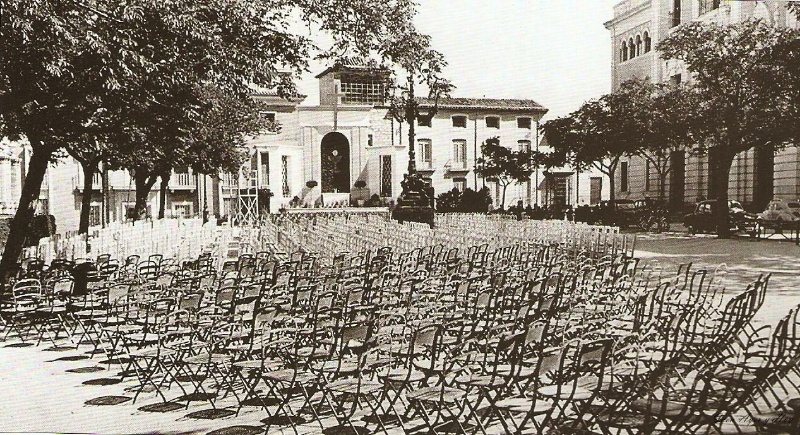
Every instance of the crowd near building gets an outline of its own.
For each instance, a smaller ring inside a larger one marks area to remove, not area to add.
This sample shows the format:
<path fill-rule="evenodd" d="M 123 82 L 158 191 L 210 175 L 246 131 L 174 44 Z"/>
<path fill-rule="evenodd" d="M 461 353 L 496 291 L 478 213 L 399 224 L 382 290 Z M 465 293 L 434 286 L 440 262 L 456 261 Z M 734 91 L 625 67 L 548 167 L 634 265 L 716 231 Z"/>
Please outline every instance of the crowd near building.
<path fill-rule="evenodd" d="M 658 42 L 667 37 L 675 27 L 691 21 L 712 22 L 724 25 L 757 18 L 775 26 L 798 27 L 796 16 L 787 11 L 785 1 L 667 0 L 625 0 L 614 6 L 614 18 L 604 24 L 611 34 L 612 56 L 612 89 L 616 89 L 629 79 L 648 79 L 655 83 L 673 83 L 690 82 L 691 78 L 681 61 L 662 59 L 656 49 Z M 800 148 L 790 147 L 778 152 L 768 148 L 753 149 L 740 153 L 735 159 L 730 171 L 729 196 L 759 211 L 772 199 L 797 200 L 800 196 Z M 666 191 L 673 209 L 708 198 L 714 176 L 708 154 L 700 155 L 689 149 L 672 153 Z M 622 160 L 615 176 L 616 197 L 636 199 L 645 197 L 656 198 L 659 192 L 658 173 L 644 157 L 631 157 Z"/>

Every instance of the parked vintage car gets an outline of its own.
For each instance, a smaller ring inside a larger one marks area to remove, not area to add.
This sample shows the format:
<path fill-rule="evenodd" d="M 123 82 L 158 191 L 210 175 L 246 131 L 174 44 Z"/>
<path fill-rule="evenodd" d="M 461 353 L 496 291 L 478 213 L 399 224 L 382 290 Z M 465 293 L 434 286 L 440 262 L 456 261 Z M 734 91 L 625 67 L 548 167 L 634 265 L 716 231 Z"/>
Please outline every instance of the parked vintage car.
<path fill-rule="evenodd" d="M 613 201 L 608 200 L 600 202 L 598 209 L 599 221 L 606 225 L 615 225 L 623 228 L 637 224 L 636 206 L 635 201 L 628 199 L 617 199 Z"/>
<path fill-rule="evenodd" d="M 786 202 L 779 199 L 770 202 L 765 210 L 757 215 L 765 222 L 780 225 L 784 223 L 795 222 L 800 221 L 800 202 L 796 201 L 792 201 Z"/>
<path fill-rule="evenodd" d="M 685 215 L 684 220 L 684 224 L 690 233 L 705 232 L 715 232 L 718 224 L 714 218 L 714 211 L 717 201 L 713 200 L 706 200 L 697 204 L 693 213 Z M 728 205 L 729 211 L 728 216 L 728 220 L 731 230 L 736 231 L 743 231 L 754 235 L 760 222 L 758 216 L 752 213 L 746 212 L 740 202 L 735 200 L 729 200 Z"/>

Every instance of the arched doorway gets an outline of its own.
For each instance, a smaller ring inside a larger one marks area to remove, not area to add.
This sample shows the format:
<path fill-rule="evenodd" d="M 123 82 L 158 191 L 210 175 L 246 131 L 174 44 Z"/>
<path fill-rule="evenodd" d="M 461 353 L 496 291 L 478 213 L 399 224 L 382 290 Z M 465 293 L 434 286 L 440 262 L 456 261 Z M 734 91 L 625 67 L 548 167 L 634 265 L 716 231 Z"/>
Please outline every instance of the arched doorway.
<path fill-rule="evenodd" d="M 321 187 L 323 193 L 329 193 L 333 192 L 344 193 L 350 193 L 350 168 L 349 143 L 347 139 L 343 134 L 336 132 L 332 132 L 325 135 L 321 142 Z"/>

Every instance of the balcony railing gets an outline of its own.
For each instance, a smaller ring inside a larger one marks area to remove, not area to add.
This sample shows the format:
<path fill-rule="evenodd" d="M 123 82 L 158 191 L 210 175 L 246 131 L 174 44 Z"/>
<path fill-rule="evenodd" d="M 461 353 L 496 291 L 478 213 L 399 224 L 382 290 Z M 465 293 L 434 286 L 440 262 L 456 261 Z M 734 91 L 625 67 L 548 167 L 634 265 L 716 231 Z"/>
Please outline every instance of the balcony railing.
<path fill-rule="evenodd" d="M 452 160 L 447 162 L 445 166 L 446 169 L 450 171 L 464 171 L 468 170 L 467 167 L 466 161 L 460 160 Z"/>
<path fill-rule="evenodd" d="M 102 176 L 100 172 L 96 172 L 93 176 L 92 183 L 92 190 L 102 190 Z M 73 189 L 77 189 L 82 191 L 84 187 L 83 175 L 82 174 L 73 178 Z M 44 190 L 44 184 L 43 187 Z"/>
<path fill-rule="evenodd" d="M 169 185 L 170 189 L 192 189 L 196 188 L 195 178 L 193 173 L 190 171 L 188 172 L 176 172 L 172 174 Z"/>
<path fill-rule="evenodd" d="M 422 171 L 434 171 L 433 166 L 431 161 L 418 161 L 416 166 L 417 170 Z"/>

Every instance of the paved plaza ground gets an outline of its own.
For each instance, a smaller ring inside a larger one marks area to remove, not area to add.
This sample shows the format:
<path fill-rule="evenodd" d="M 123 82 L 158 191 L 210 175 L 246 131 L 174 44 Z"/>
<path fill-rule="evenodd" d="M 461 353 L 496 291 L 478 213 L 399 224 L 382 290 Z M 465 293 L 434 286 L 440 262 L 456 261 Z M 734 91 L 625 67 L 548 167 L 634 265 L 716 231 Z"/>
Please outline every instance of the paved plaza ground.
<path fill-rule="evenodd" d="M 160 402 L 153 392 L 142 394 L 134 404 L 130 401 L 112 406 L 86 405 L 87 401 L 103 396 L 134 396 L 124 389 L 134 383 L 130 381 L 108 385 L 86 385 L 106 383 L 102 379 L 113 379 L 120 369 L 120 365 L 104 363 L 102 357 L 87 358 L 88 347 L 59 349 L 48 349 L 49 344 L 36 347 L 17 347 L 10 341 L 0 345 L 0 432 L 15 432 L 183 434 L 204 434 L 217 429 L 238 425 L 251 427 L 254 431 L 263 424 L 259 421 L 267 415 L 259 408 L 245 407 L 239 415 L 212 420 L 188 417 L 190 413 L 211 408 L 207 402 L 192 402 L 189 407 L 165 412 L 144 412 L 139 410 L 142 406 Z M 710 236 L 689 236 L 679 233 L 661 234 L 638 234 L 636 244 L 636 253 L 644 264 L 658 261 L 665 270 L 674 270 L 679 263 L 691 262 L 711 269 L 724 262 L 729 270 L 727 288 L 734 293 L 740 292 L 761 273 L 773 273 L 764 306 L 756 321 L 773 324 L 792 307 L 800 303 L 800 247 L 790 242 L 738 240 L 717 240 Z M 305 427 L 302 433 L 321 433 L 320 426 L 313 424 Z M 217 400 L 217 407 L 232 405 L 234 400 Z M 328 419 L 323 425 L 331 426 L 334 420 Z M 245 435 L 247 427 L 242 427 L 240 433 Z"/>

